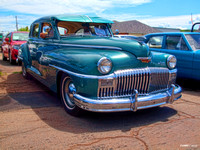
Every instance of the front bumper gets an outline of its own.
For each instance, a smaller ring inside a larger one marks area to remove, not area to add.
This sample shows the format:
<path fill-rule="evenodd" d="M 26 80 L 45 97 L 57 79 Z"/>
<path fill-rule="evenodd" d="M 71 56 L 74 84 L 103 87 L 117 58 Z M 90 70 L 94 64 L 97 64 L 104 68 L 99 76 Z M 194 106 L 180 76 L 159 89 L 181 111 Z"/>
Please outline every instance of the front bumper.
<path fill-rule="evenodd" d="M 172 84 L 170 89 L 166 91 L 157 93 L 155 94 L 151 94 L 143 96 L 138 94 L 137 90 L 135 90 L 135 94 L 129 97 L 106 99 L 99 100 L 87 98 L 75 93 L 73 95 L 75 104 L 81 108 L 89 111 L 100 112 L 111 112 L 130 111 L 137 111 L 137 110 L 149 108 L 158 106 L 163 105 L 169 103 L 173 103 L 173 101 L 177 100 L 183 95 L 181 94 L 182 90 L 181 87 L 177 85 L 174 85 Z"/>

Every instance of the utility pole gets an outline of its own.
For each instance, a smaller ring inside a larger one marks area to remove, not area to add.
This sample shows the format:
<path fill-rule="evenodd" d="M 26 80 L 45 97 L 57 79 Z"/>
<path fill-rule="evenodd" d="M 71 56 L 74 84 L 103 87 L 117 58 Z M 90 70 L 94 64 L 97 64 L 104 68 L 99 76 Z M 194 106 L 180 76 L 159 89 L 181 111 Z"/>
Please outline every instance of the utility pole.
<path fill-rule="evenodd" d="M 192 12 L 191 14 L 191 22 L 193 26 L 193 21 Z"/>
<path fill-rule="evenodd" d="M 16 18 L 16 29 L 18 32 L 18 27 L 17 16 L 15 16 Z"/>

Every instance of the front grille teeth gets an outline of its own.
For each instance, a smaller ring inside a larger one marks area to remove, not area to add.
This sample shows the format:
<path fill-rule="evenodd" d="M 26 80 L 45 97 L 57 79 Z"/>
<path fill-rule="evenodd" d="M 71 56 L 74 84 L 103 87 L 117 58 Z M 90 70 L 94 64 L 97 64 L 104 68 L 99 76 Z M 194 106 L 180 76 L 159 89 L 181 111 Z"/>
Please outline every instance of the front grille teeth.
<path fill-rule="evenodd" d="M 168 88 L 169 80 L 169 70 L 166 68 L 147 68 L 143 69 L 133 69 L 118 71 L 114 73 L 114 75 L 113 84 L 108 86 L 99 86 L 98 93 L 98 98 L 104 98 L 117 97 L 128 96 L 134 94 L 134 90 L 138 90 L 138 94 L 147 94 L 161 90 L 167 89 Z M 99 80 L 99 85 L 101 85 L 102 80 Z"/>

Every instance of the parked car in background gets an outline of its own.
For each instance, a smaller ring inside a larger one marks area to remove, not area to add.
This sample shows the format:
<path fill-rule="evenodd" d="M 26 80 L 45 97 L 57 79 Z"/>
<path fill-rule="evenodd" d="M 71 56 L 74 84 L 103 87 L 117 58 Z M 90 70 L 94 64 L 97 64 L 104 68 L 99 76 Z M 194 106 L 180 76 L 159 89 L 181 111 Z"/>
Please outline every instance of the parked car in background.
<path fill-rule="evenodd" d="M 200 32 L 200 22 L 197 22 L 193 24 L 191 30 L 191 32 Z"/>
<path fill-rule="evenodd" d="M 0 48 L 2 52 L 2 48 L 3 38 L 3 33 L 0 33 Z"/>
<path fill-rule="evenodd" d="M 146 38 L 145 42 L 146 42 L 149 47 L 151 51 L 162 52 L 171 54 L 177 57 L 177 61 L 178 77 L 183 78 L 188 78 L 193 79 L 200 80 L 200 33 L 194 32 L 178 32 L 176 33 L 161 33 L 149 34 L 145 36 Z"/>
<path fill-rule="evenodd" d="M 119 34 L 116 35 L 116 33 L 113 37 L 119 38 L 120 39 L 124 39 L 135 40 L 139 42 L 139 43 L 143 43 L 146 38 L 143 36 L 139 36 L 139 37 L 131 35 Z"/>
<path fill-rule="evenodd" d="M 114 35 L 114 37 L 121 38 L 125 38 L 134 40 L 138 38 L 137 36 L 129 35 L 124 35 L 126 34 L 122 35 L 118 34 L 119 35 Z"/>
<path fill-rule="evenodd" d="M 16 32 L 11 32 L 7 34 L 3 42 L 2 47 L 2 56 L 4 61 L 6 61 L 8 58 L 11 64 L 12 64 L 16 62 L 18 58 L 18 51 L 21 44 L 25 43 L 28 39 L 28 34 L 30 33 L 26 32 L 20 31 L 14 31 Z"/>
<path fill-rule="evenodd" d="M 167 103 L 171 103 L 181 97 L 181 87 L 175 84 L 176 76 L 176 60 L 173 55 L 150 52 L 147 45 L 134 40 L 128 40 L 113 38 L 113 34 L 110 28 L 113 22 L 97 17 L 59 15 L 40 18 L 32 23 L 28 41 L 22 45 L 19 51 L 19 57 L 22 61 L 22 75 L 27 78 L 31 75 L 55 92 L 59 93 L 61 100 L 66 111 L 72 115 L 79 115 L 83 109 L 88 111 L 101 112 L 136 111 L 142 109 L 159 106 Z"/>

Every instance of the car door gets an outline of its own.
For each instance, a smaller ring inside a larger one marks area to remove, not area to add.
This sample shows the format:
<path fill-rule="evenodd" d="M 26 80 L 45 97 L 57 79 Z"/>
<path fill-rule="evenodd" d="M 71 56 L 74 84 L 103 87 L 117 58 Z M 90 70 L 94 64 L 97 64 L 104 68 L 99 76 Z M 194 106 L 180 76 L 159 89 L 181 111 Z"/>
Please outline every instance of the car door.
<path fill-rule="evenodd" d="M 29 59 L 29 65 L 30 67 L 29 68 L 33 76 L 39 80 L 39 78 L 41 75 L 41 74 L 38 69 L 37 57 L 35 56 L 37 56 L 39 41 L 39 23 L 36 23 L 32 25 L 31 30 L 30 37 L 28 41 L 27 42 L 29 50 L 30 55 L 30 59 L 28 58 L 26 59 Z"/>
<path fill-rule="evenodd" d="M 186 36 L 185 37 L 187 41 L 190 46 L 190 47 L 193 51 L 194 56 L 193 61 L 193 65 L 192 78 L 195 79 L 200 80 L 200 34 L 198 33 L 196 33 L 192 34 L 188 33 L 184 35 Z"/>
<path fill-rule="evenodd" d="M 43 34 L 46 36 L 44 37 L 40 36 L 40 41 L 38 45 L 38 49 L 36 57 L 38 65 L 38 69 L 41 73 L 42 75 L 41 77 L 46 80 L 47 76 L 48 62 L 49 58 L 47 58 L 45 54 L 52 50 L 53 49 L 54 49 L 53 43 L 54 41 L 54 30 L 52 24 L 49 22 L 43 22 L 41 25 L 40 35 Z"/>
<path fill-rule="evenodd" d="M 45 53 L 48 53 L 48 51 L 52 50 L 53 46 L 52 45 L 54 37 L 54 30 L 52 26 L 49 22 L 44 22 L 40 24 L 40 27 L 36 27 L 32 30 L 36 30 L 38 31 L 36 37 L 38 38 L 34 38 L 34 40 L 30 43 L 33 45 L 34 49 L 33 48 L 31 52 L 32 64 L 32 68 L 35 73 L 37 79 L 41 82 L 47 86 L 50 86 L 47 84 L 49 84 L 46 79 L 48 75 L 48 69 L 49 65 L 48 60 L 49 60 L 45 55 Z M 48 33 L 46 33 L 46 27 L 48 27 Z M 39 28 L 39 30 L 37 29 Z M 44 36 L 41 36 L 42 35 Z"/>
<path fill-rule="evenodd" d="M 200 80 L 200 50 L 194 52 L 193 68 L 193 76 L 192 74 L 193 79 L 195 79 Z"/>
<path fill-rule="evenodd" d="M 166 37 L 164 39 L 164 46 L 161 52 L 163 52 L 175 55 L 177 59 L 177 63 L 178 75 L 180 77 L 185 77 L 187 78 L 192 76 L 193 58 L 194 57 L 193 52 L 191 49 L 189 49 L 187 44 L 186 43 L 185 38 L 181 35 L 183 34 L 174 34 L 172 35 L 166 35 Z"/>

